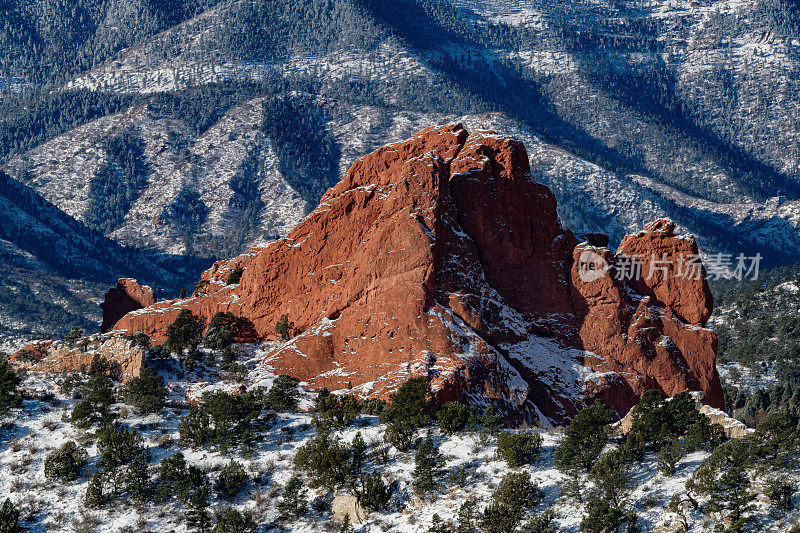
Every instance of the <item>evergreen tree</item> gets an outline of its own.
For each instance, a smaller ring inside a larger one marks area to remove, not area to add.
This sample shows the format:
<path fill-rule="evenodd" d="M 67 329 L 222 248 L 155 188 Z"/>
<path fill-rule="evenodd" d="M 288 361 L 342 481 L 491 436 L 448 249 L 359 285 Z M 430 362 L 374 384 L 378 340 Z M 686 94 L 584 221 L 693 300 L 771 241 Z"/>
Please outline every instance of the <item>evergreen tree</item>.
<path fill-rule="evenodd" d="M 205 533 L 211 531 L 212 520 L 209 512 L 208 489 L 205 485 L 194 490 L 187 504 L 186 519 L 187 526 L 190 531 L 195 531 L 199 533 Z"/>
<path fill-rule="evenodd" d="M 148 459 L 146 453 L 140 453 L 135 456 L 130 464 L 124 477 L 124 483 L 126 496 L 131 499 L 141 502 L 151 501 L 153 494 L 153 485 L 148 470 Z"/>
<path fill-rule="evenodd" d="M 0 357 L 0 416 L 5 414 L 12 408 L 18 407 L 23 403 L 17 389 L 20 383 L 19 377 L 11 368 L 6 360 Z"/>
<path fill-rule="evenodd" d="M 474 501 L 470 500 L 466 500 L 459 508 L 457 528 L 456 529 L 456 533 L 477 533 L 476 524 L 477 519 L 476 512 L 476 505 Z"/>
<path fill-rule="evenodd" d="M 607 407 L 600 403 L 596 403 L 584 409 L 573 419 L 565 432 L 564 438 L 555 451 L 555 466 L 561 470 L 565 471 L 577 468 L 585 470 L 589 469 L 604 447 L 608 438 L 607 432 L 611 419 L 611 415 Z"/>
<path fill-rule="evenodd" d="M 101 471 L 97 471 L 93 475 L 88 484 L 84 499 L 85 505 L 90 508 L 97 508 L 104 504 L 107 500 L 107 496 L 105 490 L 105 474 Z"/>
<path fill-rule="evenodd" d="M 542 440 L 541 435 L 533 430 L 519 433 L 502 432 L 497 435 L 497 453 L 498 457 L 504 459 L 510 467 L 515 468 L 536 462 L 541 456 L 542 452 L 542 448 L 541 444 Z"/>
<path fill-rule="evenodd" d="M 163 378 L 151 367 L 144 368 L 140 375 L 130 380 L 127 385 L 125 392 L 125 398 L 127 402 L 143 413 L 156 413 L 160 411 L 164 404 L 167 393 Z"/>
<path fill-rule="evenodd" d="M 492 500 L 494 505 L 498 505 L 505 508 L 506 512 L 513 517 L 515 523 L 519 522 L 530 508 L 534 506 L 543 498 L 544 494 L 532 480 L 527 472 L 513 472 L 503 477 L 499 485 L 492 495 Z"/>
<path fill-rule="evenodd" d="M 218 518 L 217 522 L 211 533 L 254 533 L 258 526 L 255 521 L 249 513 L 241 513 L 235 509 L 229 507 L 224 510 Z"/>
<path fill-rule="evenodd" d="M 289 481 L 284 489 L 283 496 L 278 503 L 279 518 L 284 521 L 296 519 L 304 515 L 306 511 L 307 505 L 306 490 L 303 486 L 302 480 L 298 477 L 294 476 Z"/>
<path fill-rule="evenodd" d="M 502 415 L 494 405 L 489 405 L 480 418 L 481 425 L 491 434 L 497 434 L 504 426 L 504 420 Z"/>
<path fill-rule="evenodd" d="M 390 501 L 391 495 L 391 490 L 384 482 L 379 472 L 375 471 L 362 477 L 362 486 L 359 498 L 359 503 L 365 508 L 374 511 L 385 509 Z"/>
<path fill-rule="evenodd" d="M 298 380 L 287 375 L 279 375 L 274 381 L 264 398 L 265 405 L 270 409 L 281 412 L 287 412 L 296 408 L 299 399 Z"/>
<path fill-rule="evenodd" d="M 413 486 L 416 493 L 421 496 L 434 495 L 438 487 L 439 480 L 443 474 L 444 459 L 432 439 L 428 437 L 419 447 L 415 455 L 415 468 L 412 474 L 413 480 Z"/>
<path fill-rule="evenodd" d="M 0 508 L 0 533 L 20 533 L 25 530 L 19 524 L 20 513 L 9 499 L 6 499 L 2 506 Z"/>
<path fill-rule="evenodd" d="M 44 467 L 45 478 L 52 480 L 57 479 L 64 483 L 72 481 L 80 477 L 82 471 L 87 462 L 88 455 L 86 451 L 82 449 L 73 441 L 68 441 L 59 448 L 46 456 Z"/>
<path fill-rule="evenodd" d="M 109 424 L 104 425 L 98 433 L 97 447 L 101 457 L 99 464 L 112 486 L 112 496 L 117 496 L 124 477 L 124 471 L 127 466 L 133 464 L 135 459 L 140 456 L 144 456 L 143 460 L 145 465 L 149 459 L 149 453 L 141 448 L 142 439 L 140 434 L 134 429 L 117 424 Z"/>
<path fill-rule="evenodd" d="M 295 455 L 294 462 L 297 467 L 309 474 L 312 488 L 323 486 L 331 489 L 345 485 L 350 477 L 351 465 L 351 450 L 336 438 L 331 437 L 330 433 L 323 430 L 300 447 Z"/>
<path fill-rule="evenodd" d="M 79 327 L 73 326 L 70 331 L 65 337 L 65 340 L 70 346 L 74 346 L 79 339 L 84 336 L 84 331 Z"/>
<path fill-rule="evenodd" d="M 238 495 L 245 485 L 249 482 L 249 478 L 246 473 L 242 465 L 235 460 L 231 460 L 220 472 L 220 475 L 217 481 L 216 488 L 218 494 L 226 498 L 233 498 Z"/>
<path fill-rule="evenodd" d="M 167 346 L 171 352 L 181 355 L 187 347 L 195 346 L 200 342 L 204 326 L 202 318 L 194 315 L 191 311 L 184 309 L 179 314 L 175 321 L 167 327 Z"/>
<path fill-rule="evenodd" d="M 73 409 L 71 416 L 72 423 L 79 427 L 86 428 L 97 422 L 107 422 L 111 420 L 110 406 L 115 402 L 114 392 L 111 381 L 108 376 L 109 365 L 106 359 L 96 355 L 93 359 L 89 371 L 89 379 L 83 389 L 83 398 Z"/>
<path fill-rule="evenodd" d="M 289 321 L 289 314 L 283 314 L 277 322 L 275 328 L 276 333 L 278 333 L 281 339 L 285 340 L 289 340 L 291 336 L 292 329 L 294 328 L 294 323 Z"/>
<path fill-rule="evenodd" d="M 466 428 L 470 421 L 471 417 L 471 412 L 469 407 L 459 402 L 448 402 L 441 406 L 437 414 L 437 418 L 441 429 L 446 433 L 451 434 L 461 431 Z"/>

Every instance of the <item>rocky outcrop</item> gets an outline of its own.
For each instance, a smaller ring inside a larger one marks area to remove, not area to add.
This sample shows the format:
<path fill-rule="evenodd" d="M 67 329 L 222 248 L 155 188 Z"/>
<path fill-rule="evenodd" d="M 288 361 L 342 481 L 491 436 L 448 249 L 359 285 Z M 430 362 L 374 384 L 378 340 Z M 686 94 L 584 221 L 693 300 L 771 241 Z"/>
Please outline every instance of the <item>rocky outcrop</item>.
<path fill-rule="evenodd" d="M 698 412 L 708 418 L 709 423 L 719 425 L 727 438 L 742 438 L 753 433 L 754 429 L 748 427 L 740 421 L 730 416 L 724 411 L 714 408 L 702 403 L 703 397 L 702 393 L 698 392 L 690 393 L 695 401 L 695 406 Z M 613 430 L 616 435 L 627 435 L 632 428 L 635 419 L 633 409 L 631 409 L 623 418 L 613 425 Z"/>
<path fill-rule="evenodd" d="M 136 280 L 128 278 L 120 278 L 117 282 L 117 286 L 109 290 L 105 295 L 104 301 L 101 305 L 103 315 L 103 319 L 101 327 L 101 332 L 106 332 L 112 329 L 115 324 L 124 316 L 128 313 L 154 304 L 156 300 L 152 289 L 148 286 L 140 286 Z"/>
<path fill-rule="evenodd" d="M 265 345 L 262 364 L 273 371 L 291 374 L 319 387 L 339 388 L 350 386 L 364 396 L 386 397 L 412 375 L 428 375 L 440 401 L 459 398 L 494 401 L 522 420 L 565 422 L 586 402 L 600 397 L 623 415 L 646 389 L 657 388 L 670 395 L 685 390 L 702 390 L 709 404 L 720 407 L 723 399 L 714 363 L 716 338 L 703 327 L 712 303 L 705 282 L 672 280 L 668 273 L 635 282 L 624 277 L 624 253 L 680 255 L 683 250 L 697 250 L 691 237 L 676 237 L 663 221 L 625 239 L 616 255 L 601 245 L 607 241 L 595 235 L 583 243 L 558 223 L 555 198 L 548 189 L 532 180 L 525 149 L 521 142 L 489 132 L 468 133 L 459 125 L 427 129 L 406 141 L 389 145 L 356 161 L 338 185 L 327 191 L 317 208 L 286 237 L 209 268 L 192 298 L 162 302 L 122 317 L 114 329 L 145 332 L 156 342 L 164 341 L 166 328 L 184 308 L 210 319 L 216 312 L 230 311 L 246 322 L 253 337 L 274 342 Z M 275 323 L 286 312 L 295 324 L 292 339 L 286 342 L 276 338 Z M 236 268 L 244 269 L 239 285 L 226 285 L 227 275 Z"/>
<path fill-rule="evenodd" d="M 10 357 L 9 361 L 13 367 L 39 372 L 75 372 L 88 370 L 94 357 L 99 356 L 104 357 L 109 363 L 109 376 L 126 384 L 131 379 L 140 375 L 145 363 L 145 350 L 140 346 L 118 334 L 92 335 L 72 344 L 60 341 L 38 341 L 25 346 Z"/>

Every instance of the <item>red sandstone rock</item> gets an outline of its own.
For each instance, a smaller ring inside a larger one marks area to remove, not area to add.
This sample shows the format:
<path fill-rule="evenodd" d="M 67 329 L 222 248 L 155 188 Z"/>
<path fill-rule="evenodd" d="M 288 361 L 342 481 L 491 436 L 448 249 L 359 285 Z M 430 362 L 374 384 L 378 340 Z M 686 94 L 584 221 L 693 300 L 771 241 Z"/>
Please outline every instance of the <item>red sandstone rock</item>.
<path fill-rule="evenodd" d="M 409 140 L 384 147 L 356 161 L 341 182 L 327 192 L 318 207 L 285 238 L 214 266 L 201 277 L 207 282 L 192 298 L 159 303 L 127 314 L 114 329 L 145 332 L 156 342 L 164 341 L 166 328 L 184 308 L 210 319 L 216 312 L 229 311 L 247 321 L 254 338 L 278 342 L 266 345 L 263 367 L 303 379 L 319 387 L 342 388 L 351 384 L 363 396 L 386 397 L 412 375 L 428 375 L 439 399 L 493 398 L 519 418 L 536 423 L 543 415 L 561 424 L 594 398 L 601 398 L 623 415 L 646 389 L 657 388 L 670 395 L 684 390 L 702 390 L 709 405 L 722 406 L 721 390 L 714 363 L 716 338 L 703 327 L 712 306 L 706 282 L 674 280 L 668 272 L 630 283 L 615 278 L 618 259 L 609 250 L 581 243 L 558 223 L 555 198 L 547 188 L 531 180 L 526 151 L 520 142 L 488 132 L 468 133 L 459 125 L 427 129 Z M 674 258 L 697 249 L 691 237 L 675 237 L 670 223 L 662 221 L 624 240 L 618 253 Z M 295 337 L 286 343 L 275 338 L 275 322 L 286 312 L 295 324 Z M 234 268 L 245 268 L 239 285 L 226 285 L 227 276 Z"/>
<path fill-rule="evenodd" d="M 111 330 L 118 321 L 129 312 L 144 308 L 155 303 L 155 298 L 152 289 L 147 286 L 140 286 L 134 279 L 126 278 L 118 279 L 116 288 L 112 288 L 106 293 L 104 301 L 101 305 L 103 316 L 103 321 L 101 327 L 101 332 L 105 332 Z"/>
<path fill-rule="evenodd" d="M 95 355 L 103 357 L 109 361 L 109 376 L 126 384 L 131 379 L 140 375 L 145 363 L 145 352 L 141 347 L 117 334 L 106 334 L 104 335 L 95 335 L 82 339 L 73 345 L 60 341 L 38 341 L 25 346 L 10 357 L 9 361 L 14 368 L 24 368 L 31 371 L 42 372 L 74 372 L 88 370 Z M 84 343 L 83 349 L 77 347 Z"/>

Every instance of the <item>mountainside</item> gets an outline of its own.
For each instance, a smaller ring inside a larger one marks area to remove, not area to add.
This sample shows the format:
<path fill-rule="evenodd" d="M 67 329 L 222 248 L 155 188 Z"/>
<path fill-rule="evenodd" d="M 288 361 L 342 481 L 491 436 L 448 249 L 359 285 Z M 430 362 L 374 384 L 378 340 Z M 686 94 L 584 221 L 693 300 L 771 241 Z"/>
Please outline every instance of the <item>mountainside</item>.
<path fill-rule="evenodd" d="M 112 281 L 121 275 L 134 273 L 155 286 L 172 291 L 186 281 L 202 262 L 195 260 L 156 254 L 125 247 L 73 219 L 42 198 L 34 191 L 0 172 L 0 235 L 2 266 L 0 309 L 0 334 L 5 341 L 56 332 L 64 334 L 72 325 L 94 330 L 100 317 L 99 303 L 103 292 Z"/>
<path fill-rule="evenodd" d="M 594 398 L 601 398 L 623 415 L 646 389 L 656 388 L 669 395 L 686 390 L 701 390 L 710 406 L 722 407 L 722 393 L 715 365 L 716 336 L 703 327 L 711 312 L 711 296 L 704 278 L 682 279 L 678 272 L 678 262 L 699 253 L 691 236 L 675 237 L 673 223 L 664 220 L 624 239 L 615 257 L 602 245 L 580 244 L 557 220 L 555 199 L 547 188 L 533 181 L 523 143 L 488 132 L 469 133 L 460 125 L 426 129 L 408 140 L 386 146 L 356 161 L 341 182 L 324 194 L 320 205 L 284 238 L 214 266 L 204 274 L 192 298 L 160 302 L 125 315 L 114 329 L 147 334 L 157 344 L 167 340 L 167 329 L 187 308 L 208 323 L 219 312 L 236 315 L 239 340 L 276 340 L 276 324 L 284 314 L 292 319 L 292 339 L 269 348 L 261 363 L 272 371 L 290 374 L 318 387 L 349 388 L 363 396 L 386 398 L 411 376 L 429 376 L 440 401 L 470 398 L 479 404 L 489 400 L 528 423 L 564 422 Z M 643 273 L 652 275 L 651 256 L 670 263 L 648 278 L 627 280 L 617 274 L 625 257 L 642 257 Z M 615 270 L 584 280 L 586 257 L 608 262 Z M 228 282 L 233 271 L 240 270 L 241 281 Z"/>
<path fill-rule="evenodd" d="M 367 0 L 227 0 L 223 2 L 192 0 L 30 0 L 0 5 L 5 16 L 0 35 L 0 168 L 69 215 L 126 246 L 195 257 L 226 256 L 287 234 L 356 158 L 431 125 L 462 121 L 471 129 L 491 129 L 525 141 L 535 177 L 555 192 L 563 224 L 577 232 L 606 232 L 615 244 L 653 218 L 668 217 L 696 236 L 703 252 L 763 253 L 763 267 L 792 263 L 800 258 L 800 171 L 798 167 L 798 19 L 796 4 L 784 0 L 681 2 L 662 0 L 641 3 L 595 2 L 408 0 L 390 3 Z"/>

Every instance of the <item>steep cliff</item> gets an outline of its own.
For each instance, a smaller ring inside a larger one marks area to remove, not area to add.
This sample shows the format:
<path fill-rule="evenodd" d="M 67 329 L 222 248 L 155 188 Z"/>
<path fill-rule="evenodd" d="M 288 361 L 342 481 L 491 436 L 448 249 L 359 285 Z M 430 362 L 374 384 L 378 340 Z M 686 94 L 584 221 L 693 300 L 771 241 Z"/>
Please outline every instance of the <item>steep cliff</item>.
<path fill-rule="evenodd" d="M 526 150 L 521 142 L 489 132 L 468 133 L 460 124 L 427 129 L 408 140 L 388 145 L 356 161 L 341 181 L 323 196 L 320 205 L 287 236 L 208 269 L 192 298 L 157 303 L 125 315 L 113 329 L 144 332 L 156 342 L 164 341 L 167 327 L 183 308 L 209 319 L 217 312 L 230 311 L 248 323 L 251 337 L 271 342 L 262 364 L 274 370 L 291 374 L 320 387 L 339 388 L 350 386 L 361 395 L 386 397 L 412 375 L 428 375 L 439 399 L 495 400 L 511 414 L 528 421 L 567 421 L 584 403 L 600 397 L 623 415 L 646 389 L 657 388 L 670 395 L 685 390 L 701 390 L 709 406 L 722 406 L 722 393 L 715 365 L 716 337 L 704 327 L 713 304 L 699 264 L 696 278 L 684 275 L 682 261 L 698 254 L 691 236 L 675 236 L 672 222 L 661 220 L 624 239 L 617 254 L 579 240 L 559 224 L 554 197 L 547 187 L 532 181 Z M 284 313 L 295 323 L 291 340 L 277 340 L 275 324 Z M 245 269 L 239 284 L 226 285 L 228 274 L 235 268 Z M 631 276 L 624 264 L 635 258 L 641 275 Z"/>

